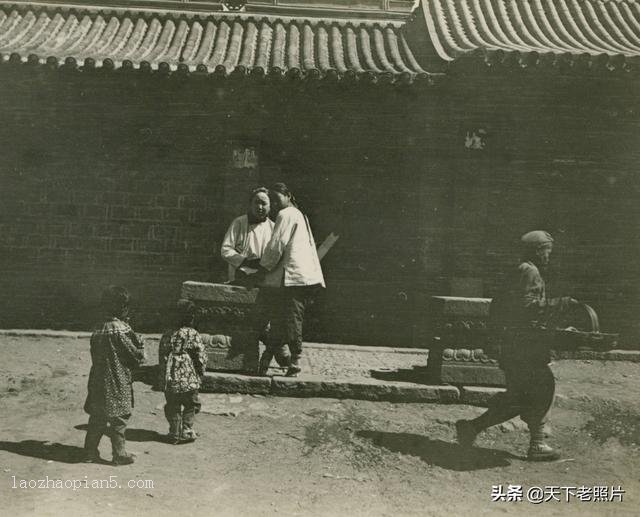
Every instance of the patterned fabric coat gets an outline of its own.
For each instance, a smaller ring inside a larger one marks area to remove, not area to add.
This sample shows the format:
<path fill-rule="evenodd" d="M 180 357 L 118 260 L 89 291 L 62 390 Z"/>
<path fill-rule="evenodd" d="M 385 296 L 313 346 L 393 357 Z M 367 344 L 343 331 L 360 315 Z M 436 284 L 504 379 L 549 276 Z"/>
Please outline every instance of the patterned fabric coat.
<path fill-rule="evenodd" d="M 165 392 L 182 393 L 198 390 L 201 384 L 201 377 L 204 373 L 207 361 L 207 356 L 203 342 L 199 333 L 191 327 L 183 327 L 174 332 L 164 334 L 160 342 L 159 353 L 161 384 Z"/>
<path fill-rule="evenodd" d="M 84 408 L 87 413 L 98 416 L 104 416 L 109 418 L 131 414 L 133 405 L 132 370 L 144 362 L 144 348 L 141 342 L 128 324 L 116 318 L 112 318 L 104 323 L 101 327 L 93 332 L 90 343 L 92 362 L 88 384 L 88 394 Z"/>

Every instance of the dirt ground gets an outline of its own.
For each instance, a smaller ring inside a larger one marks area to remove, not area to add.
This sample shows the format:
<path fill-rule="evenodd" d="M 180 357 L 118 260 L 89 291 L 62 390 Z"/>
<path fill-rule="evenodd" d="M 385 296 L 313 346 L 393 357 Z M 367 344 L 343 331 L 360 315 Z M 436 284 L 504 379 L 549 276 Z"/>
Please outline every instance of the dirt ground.
<path fill-rule="evenodd" d="M 201 437 L 193 444 L 173 446 L 162 442 L 166 427 L 162 411 L 163 395 L 140 381 L 135 384 L 136 406 L 127 434 L 129 451 L 137 453 L 136 464 L 124 467 L 78 463 L 87 417 L 82 410 L 90 361 L 87 340 L 2 336 L 0 340 L 2 355 L 0 366 L 0 499 L 3 515 L 248 515 L 316 515 L 339 516 L 404 515 L 438 516 L 443 515 L 640 515 L 640 364 L 561 361 L 554 365 L 561 396 L 551 416 L 553 434 L 549 441 L 563 450 L 562 461 L 537 464 L 524 461 L 528 437 L 517 421 L 482 434 L 475 449 L 465 452 L 454 444 L 453 421 L 479 414 L 483 409 L 461 405 L 403 404 L 342 400 L 281 398 L 241 395 L 203 394 L 203 410 L 195 422 Z M 490 501 L 493 485 L 521 485 L 525 495 L 530 487 L 621 486 L 624 490 L 623 502 L 565 502 L 551 501 L 543 503 Z M 20 488 L 21 480 L 45 480 L 75 483 L 81 488 Z M 110 459 L 110 445 L 106 437 L 101 444 L 102 457 Z M 96 480 L 103 480 L 103 488 L 90 488 Z M 141 488 L 127 488 L 130 479 Z"/>

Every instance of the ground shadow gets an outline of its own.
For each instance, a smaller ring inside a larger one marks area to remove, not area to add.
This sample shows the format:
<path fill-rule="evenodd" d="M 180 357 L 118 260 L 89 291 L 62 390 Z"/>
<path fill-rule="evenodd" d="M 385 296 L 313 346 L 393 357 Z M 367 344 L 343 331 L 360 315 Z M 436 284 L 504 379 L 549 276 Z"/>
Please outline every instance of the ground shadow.
<path fill-rule="evenodd" d="M 454 443 L 431 439 L 425 436 L 408 433 L 397 433 L 377 431 L 358 431 L 356 435 L 372 441 L 376 446 L 384 448 L 392 452 L 396 452 L 417 457 L 428 464 L 438 466 L 449 470 L 462 471 L 470 471 L 511 465 L 509 460 L 521 458 L 506 451 L 476 447 L 470 448 L 463 448 Z"/>
<path fill-rule="evenodd" d="M 158 365 L 144 365 L 133 370 L 133 380 L 136 381 L 141 382 L 150 386 L 155 389 L 158 383 Z"/>
<path fill-rule="evenodd" d="M 126 441 L 143 442 L 148 442 L 152 441 L 159 442 L 165 442 L 166 440 L 165 436 L 161 434 L 156 431 L 143 429 L 127 428 L 126 431 Z M 83 431 L 87 431 L 87 424 L 81 424 L 74 426 L 75 429 Z"/>
<path fill-rule="evenodd" d="M 164 436 L 156 431 L 141 429 L 126 429 L 126 440 L 130 441 L 141 442 L 147 442 L 151 441 L 160 442 L 165 442 L 166 440 Z"/>
<path fill-rule="evenodd" d="M 84 449 L 80 447 L 61 444 L 37 440 L 25 440 L 18 442 L 0 441 L 0 449 L 5 451 L 24 456 L 65 463 L 74 464 L 82 462 Z"/>
<path fill-rule="evenodd" d="M 429 385 L 434 384 L 441 384 L 439 380 L 435 378 L 426 366 L 414 366 L 410 369 L 378 370 L 370 370 L 370 374 L 372 378 L 385 381 L 395 381 Z"/>

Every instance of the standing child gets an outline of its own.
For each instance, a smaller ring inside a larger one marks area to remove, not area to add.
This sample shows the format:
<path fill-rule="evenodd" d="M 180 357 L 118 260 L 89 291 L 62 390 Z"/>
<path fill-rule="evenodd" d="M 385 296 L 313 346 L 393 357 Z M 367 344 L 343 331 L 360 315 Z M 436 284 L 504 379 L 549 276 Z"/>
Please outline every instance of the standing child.
<path fill-rule="evenodd" d="M 200 410 L 201 405 L 198 398 L 198 394 L 201 383 L 201 378 L 205 371 L 207 360 L 207 356 L 200 334 L 193 328 L 196 308 L 190 300 L 180 299 L 177 304 L 178 319 L 177 324 L 178 330 L 164 334 L 160 342 L 159 353 L 160 373 L 164 387 L 166 402 L 164 409 L 169 425 L 168 440 L 174 444 L 194 442 L 197 436 L 193 428 L 195 416 Z"/>
<path fill-rule="evenodd" d="M 90 415 L 84 447 L 85 462 L 101 462 L 98 450 L 99 443 L 104 434 L 109 434 L 112 443 L 113 465 L 126 465 L 134 462 L 134 456 L 126 453 L 125 446 L 125 433 L 127 422 L 132 412 L 133 404 L 132 370 L 144 362 L 144 345 L 125 321 L 129 312 L 130 295 L 125 288 L 111 285 L 102 295 L 102 305 L 107 319 L 94 330 L 90 342 L 92 363 L 88 384 L 88 395 L 83 409 Z"/>

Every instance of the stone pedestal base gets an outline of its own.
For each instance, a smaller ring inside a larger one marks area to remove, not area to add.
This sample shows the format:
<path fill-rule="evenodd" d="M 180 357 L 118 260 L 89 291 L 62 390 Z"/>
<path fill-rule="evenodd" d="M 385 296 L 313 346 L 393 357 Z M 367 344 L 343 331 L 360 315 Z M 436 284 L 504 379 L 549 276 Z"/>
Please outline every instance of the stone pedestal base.
<path fill-rule="evenodd" d="M 258 323 L 255 317 L 255 305 L 258 289 L 250 289 L 231 285 L 189 281 L 183 283 L 181 296 L 194 302 L 199 310 L 197 325 L 198 329 L 203 335 L 208 356 L 207 370 L 226 372 L 240 372 L 252 374 L 257 373 L 260 351 L 259 340 L 262 329 L 257 328 Z"/>
<path fill-rule="evenodd" d="M 503 371 L 496 366 L 472 364 L 466 364 L 444 363 L 441 369 L 441 381 L 447 384 L 488 386 L 501 387 L 505 386 L 505 379 Z"/>
<path fill-rule="evenodd" d="M 259 347 L 259 337 L 257 332 L 236 332 L 230 335 L 220 335 L 222 334 L 211 335 L 203 334 L 203 339 L 208 357 L 207 370 L 216 371 L 223 371 L 253 373 L 257 373 L 260 352 Z"/>
<path fill-rule="evenodd" d="M 437 296 L 430 299 L 429 314 L 432 326 L 433 337 L 429 352 L 427 375 L 430 382 L 446 383 L 459 385 L 504 386 L 504 375 L 494 357 L 484 352 L 488 344 L 488 336 L 486 324 L 492 299 L 484 298 L 469 298 L 446 296 Z"/>

